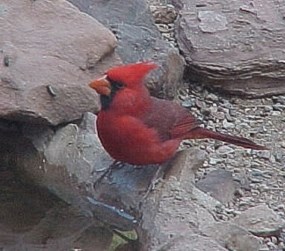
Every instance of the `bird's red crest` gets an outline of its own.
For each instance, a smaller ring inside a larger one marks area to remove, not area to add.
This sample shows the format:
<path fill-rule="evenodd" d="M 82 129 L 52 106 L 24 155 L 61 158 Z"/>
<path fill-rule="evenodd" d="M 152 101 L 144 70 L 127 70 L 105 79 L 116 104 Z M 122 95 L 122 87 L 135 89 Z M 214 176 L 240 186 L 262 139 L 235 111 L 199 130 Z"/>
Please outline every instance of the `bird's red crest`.
<path fill-rule="evenodd" d="M 158 67 L 155 63 L 149 62 L 139 62 L 139 63 L 124 65 L 115 67 L 107 71 L 107 76 L 114 81 L 123 83 L 127 85 L 128 86 L 133 86 L 142 83 L 142 81 L 148 72 Z"/>

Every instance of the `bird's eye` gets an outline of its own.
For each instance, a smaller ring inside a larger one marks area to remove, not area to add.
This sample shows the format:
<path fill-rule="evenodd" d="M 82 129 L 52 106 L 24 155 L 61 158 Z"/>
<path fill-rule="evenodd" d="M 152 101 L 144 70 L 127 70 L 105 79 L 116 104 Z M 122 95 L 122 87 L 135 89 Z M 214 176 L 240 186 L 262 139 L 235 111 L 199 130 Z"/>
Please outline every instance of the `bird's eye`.
<path fill-rule="evenodd" d="M 125 86 L 123 84 L 119 82 L 114 82 L 116 83 L 113 83 L 115 88 L 117 89 L 121 89 Z"/>

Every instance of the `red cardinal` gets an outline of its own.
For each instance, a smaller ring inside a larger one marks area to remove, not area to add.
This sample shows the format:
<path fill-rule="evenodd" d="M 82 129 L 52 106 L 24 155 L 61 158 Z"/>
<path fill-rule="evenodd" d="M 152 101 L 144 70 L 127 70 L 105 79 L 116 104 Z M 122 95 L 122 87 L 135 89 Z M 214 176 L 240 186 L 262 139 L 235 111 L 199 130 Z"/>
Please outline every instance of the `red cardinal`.
<path fill-rule="evenodd" d="M 107 71 L 105 76 L 90 83 L 90 87 L 96 90 L 100 97 L 102 107 L 97 119 L 97 128 L 99 137 L 106 151 L 116 160 L 136 165 L 159 164 L 164 162 L 173 157 L 181 141 L 185 139 L 197 139 L 210 138 L 226 142 L 247 148 L 259 150 L 265 150 L 265 147 L 256 144 L 246 138 L 228 135 L 216 132 L 200 127 L 200 123 L 184 108 L 174 102 L 151 97 L 143 82 L 143 80 L 147 73 L 158 66 L 153 63 L 147 63 L 141 62 L 139 63 L 126 65 L 115 67 Z"/>

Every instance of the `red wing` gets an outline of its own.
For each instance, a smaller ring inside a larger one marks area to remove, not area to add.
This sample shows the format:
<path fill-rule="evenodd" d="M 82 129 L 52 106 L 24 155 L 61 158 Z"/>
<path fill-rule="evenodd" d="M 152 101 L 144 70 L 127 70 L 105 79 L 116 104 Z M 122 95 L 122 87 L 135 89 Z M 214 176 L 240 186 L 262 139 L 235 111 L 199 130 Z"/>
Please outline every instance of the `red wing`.
<path fill-rule="evenodd" d="M 176 124 L 171 130 L 171 138 L 179 138 L 184 139 L 187 134 L 188 133 L 192 130 L 200 126 L 201 123 L 193 116 L 190 114 L 188 114 L 188 116 L 183 118 L 183 119 Z"/>
<path fill-rule="evenodd" d="M 172 101 L 163 100 L 152 97 L 152 104 L 149 110 L 146 115 L 142 119 L 144 124 L 151 128 L 155 128 L 161 140 L 163 141 L 176 138 L 182 138 L 188 132 L 194 128 L 196 128 L 199 124 L 195 118 L 188 111 L 188 110 L 175 103 Z"/>

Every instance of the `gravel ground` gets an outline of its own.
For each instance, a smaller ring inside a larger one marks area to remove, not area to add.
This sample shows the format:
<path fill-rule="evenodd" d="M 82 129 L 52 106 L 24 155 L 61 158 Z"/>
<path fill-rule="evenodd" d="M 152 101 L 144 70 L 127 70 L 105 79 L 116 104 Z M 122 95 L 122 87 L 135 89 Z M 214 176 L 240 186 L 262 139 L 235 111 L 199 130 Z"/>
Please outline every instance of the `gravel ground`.
<path fill-rule="evenodd" d="M 221 142 L 209 140 L 204 140 L 184 142 L 184 146 L 192 146 L 197 145 L 202 149 L 207 151 L 208 157 L 203 166 L 198 172 L 197 177 L 197 181 L 213 170 L 220 169 L 225 169 L 232 172 L 235 180 L 240 184 L 240 188 L 234 202 L 217 215 L 220 220 L 227 220 L 235 216 L 244 210 L 250 207 L 265 203 L 276 212 L 285 220 L 285 129 L 285 96 L 275 96 L 267 98 L 247 100 L 236 97 L 231 97 L 210 91 L 194 83 L 189 83 L 189 90 L 180 90 L 178 97 L 182 105 L 186 107 L 202 121 L 203 121 L 206 127 L 222 132 L 243 136 L 251 139 L 260 144 L 267 146 L 271 150 L 265 151 L 246 150 L 232 145 L 225 145 Z M 174 29 L 173 23 L 177 15 L 173 6 L 162 0 L 149 0 L 148 2 L 156 23 L 164 38 L 175 46 Z M 262 250 L 285 250 L 285 232 L 280 239 L 275 237 L 263 239 L 265 246 Z"/>

